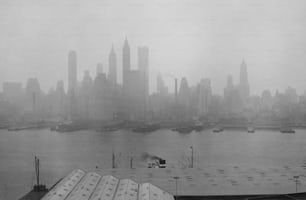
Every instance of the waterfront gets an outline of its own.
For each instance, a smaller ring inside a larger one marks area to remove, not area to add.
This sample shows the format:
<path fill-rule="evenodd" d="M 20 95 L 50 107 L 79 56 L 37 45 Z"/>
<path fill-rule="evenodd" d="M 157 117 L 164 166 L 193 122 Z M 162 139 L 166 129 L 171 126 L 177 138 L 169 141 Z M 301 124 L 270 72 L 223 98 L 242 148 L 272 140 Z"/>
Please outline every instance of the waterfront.
<path fill-rule="evenodd" d="M 0 185 L 1 197 L 5 196 L 9 199 L 16 199 L 30 190 L 34 181 L 34 156 L 37 155 L 41 160 L 41 172 L 42 180 L 48 187 L 75 168 L 89 169 L 100 168 L 111 168 L 111 158 L 112 150 L 118 156 L 118 168 L 128 168 L 130 164 L 129 160 L 132 155 L 134 163 L 132 167 L 139 168 L 147 167 L 147 163 L 140 158 L 144 152 L 161 157 L 167 160 L 167 166 L 172 169 L 186 167 L 191 154 L 190 146 L 194 147 L 194 168 L 202 173 L 206 177 L 210 191 L 217 193 L 217 191 L 229 193 L 239 192 L 265 192 L 278 193 L 295 191 L 293 175 L 300 175 L 299 191 L 305 191 L 306 181 L 304 166 L 306 155 L 302 154 L 306 151 L 306 130 L 297 129 L 295 134 L 282 134 L 278 131 L 257 130 L 251 134 L 241 130 L 226 130 L 220 133 L 214 133 L 210 130 L 188 134 L 181 134 L 168 130 L 161 130 L 147 134 L 135 133 L 124 131 L 101 133 L 90 131 L 82 131 L 67 133 L 58 133 L 45 130 L 28 130 L 12 132 L 0 130 Z M 243 187 L 248 184 L 248 188 Z"/>

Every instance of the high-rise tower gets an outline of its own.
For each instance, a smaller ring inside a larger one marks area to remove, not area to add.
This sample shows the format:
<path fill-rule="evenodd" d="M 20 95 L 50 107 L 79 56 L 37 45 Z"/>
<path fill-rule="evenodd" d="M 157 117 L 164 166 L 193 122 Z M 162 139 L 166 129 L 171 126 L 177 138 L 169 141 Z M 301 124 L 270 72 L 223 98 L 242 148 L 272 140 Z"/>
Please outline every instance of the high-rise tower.
<path fill-rule="evenodd" d="M 243 59 L 240 69 L 240 80 L 239 89 L 240 95 L 243 101 L 247 101 L 245 100 L 249 97 L 250 91 L 248 79 L 247 70 L 247 66 L 244 60 Z"/>
<path fill-rule="evenodd" d="M 69 51 L 68 56 L 68 87 L 69 105 L 69 115 L 71 119 L 76 118 L 77 116 L 77 102 L 76 97 L 77 79 L 77 56 L 75 51 Z"/>
<path fill-rule="evenodd" d="M 75 51 L 69 51 L 68 58 L 68 91 L 70 90 L 74 90 L 76 89 L 77 81 L 77 56 Z"/>
<path fill-rule="evenodd" d="M 149 92 L 149 51 L 148 47 L 142 46 L 143 47 L 138 47 L 138 63 L 139 75 L 141 87 L 141 93 L 143 105 L 143 109 L 144 117 L 147 109 L 148 100 Z"/>
<path fill-rule="evenodd" d="M 109 55 L 109 70 L 108 77 L 111 82 L 111 83 L 116 84 L 117 82 L 117 69 L 116 54 L 115 54 L 113 46 L 112 47 L 112 48 Z"/>
<path fill-rule="evenodd" d="M 131 69 L 130 53 L 130 49 L 127 38 L 125 38 L 125 40 L 123 48 L 123 62 L 122 60 L 123 66 L 123 88 L 125 88 L 127 84 L 127 78 L 128 74 Z"/>

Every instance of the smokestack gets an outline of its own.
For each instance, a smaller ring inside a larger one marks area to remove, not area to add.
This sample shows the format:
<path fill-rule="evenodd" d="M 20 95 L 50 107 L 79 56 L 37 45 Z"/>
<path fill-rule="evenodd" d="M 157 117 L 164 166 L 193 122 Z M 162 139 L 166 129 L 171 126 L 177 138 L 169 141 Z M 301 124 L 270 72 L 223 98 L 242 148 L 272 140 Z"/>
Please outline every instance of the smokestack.
<path fill-rule="evenodd" d="M 175 78 L 175 102 L 177 105 L 177 78 Z"/>

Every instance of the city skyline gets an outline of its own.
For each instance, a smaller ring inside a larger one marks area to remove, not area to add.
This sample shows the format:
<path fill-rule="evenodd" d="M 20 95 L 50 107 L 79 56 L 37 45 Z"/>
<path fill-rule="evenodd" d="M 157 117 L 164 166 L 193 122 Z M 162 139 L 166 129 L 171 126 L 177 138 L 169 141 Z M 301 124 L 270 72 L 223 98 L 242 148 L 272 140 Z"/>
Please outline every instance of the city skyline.
<path fill-rule="evenodd" d="M 0 0 L 0 161 L 0 199 L 59 199 L 63 200 L 80 199 L 134 199 L 161 200 L 230 198 L 245 199 L 306 198 L 306 80 L 306 0 L 60 0 Z"/>
<path fill-rule="evenodd" d="M 72 49 L 78 52 L 79 58 L 78 62 L 80 73 L 88 69 L 94 74 L 96 63 L 102 63 L 105 71 L 108 71 L 107 62 L 109 50 L 113 43 L 117 57 L 121 57 L 121 49 L 123 37 L 127 36 L 133 47 L 130 54 L 136 54 L 137 50 L 134 44 L 150 46 L 150 73 L 154 78 L 160 72 L 167 75 L 179 78 L 186 77 L 192 85 L 203 78 L 210 78 L 213 91 L 221 95 L 229 73 L 233 76 L 234 83 L 238 82 L 239 66 L 243 57 L 248 64 L 249 82 L 252 87 L 251 94 L 260 94 L 265 88 L 275 92 L 276 88 L 281 91 L 290 86 L 297 89 L 298 93 L 302 94 L 306 88 L 303 75 L 305 59 L 304 37 L 306 33 L 305 26 L 305 2 L 296 0 L 266 1 L 200 1 L 196 0 L 192 3 L 183 1 L 174 2 L 173 0 L 157 1 L 143 1 L 133 0 L 122 2 L 118 1 L 104 2 L 96 1 L 86 2 L 82 0 L 62 3 L 51 1 L 39 2 L 34 0 L 32 4 L 10 1 L 1 1 L 0 38 L 0 82 L 22 80 L 24 84 L 28 77 L 38 77 L 41 81 L 41 86 L 45 92 L 59 80 L 64 80 L 67 88 L 66 56 L 66 52 Z M 118 81 L 121 81 L 121 73 L 122 61 L 118 59 Z M 174 89 L 172 77 L 165 81 L 170 90 Z M 131 59 L 131 67 L 136 69 L 137 61 L 135 57 Z M 149 82 L 155 86 L 155 78 Z M 58 15 L 53 15 L 55 10 Z M 80 74 L 77 79 L 82 79 Z"/>
<path fill-rule="evenodd" d="M 68 50 L 68 58 L 66 62 L 68 63 L 67 75 L 67 79 L 62 80 L 58 80 L 51 85 L 51 87 L 46 90 L 42 89 L 40 79 L 39 77 L 29 77 L 23 81 L 8 81 L 4 80 L 1 85 L 8 83 L 17 84 L 21 84 L 21 88 L 26 88 L 26 82 L 32 79 L 37 79 L 40 86 L 41 91 L 47 94 L 48 91 L 56 89 L 58 83 L 62 82 L 64 90 L 69 93 L 71 89 L 76 90 L 77 86 L 82 83 L 83 75 L 86 74 L 93 78 L 97 77 L 101 73 L 106 75 L 110 82 L 124 86 L 123 81 L 124 67 L 119 65 L 119 72 L 118 69 L 117 60 L 126 59 L 123 52 L 122 57 L 123 58 L 117 57 L 117 53 L 114 49 L 114 45 L 112 45 L 109 53 L 107 62 L 103 64 L 99 62 L 94 66 L 90 69 L 86 69 L 82 71 L 79 70 L 78 61 L 78 53 L 74 50 Z M 239 73 L 235 74 L 237 78 L 235 82 L 231 73 L 227 75 L 224 81 L 224 85 L 222 89 L 219 93 L 214 90 L 212 86 L 214 81 L 209 77 L 203 77 L 198 80 L 191 81 L 195 84 L 190 84 L 190 81 L 186 76 L 176 77 L 170 74 L 166 74 L 159 72 L 154 78 L 150 74 L 150 69 L 147 75 L 150 80 L 158 78 L 162 78 L 163 83 L 169 93 L 175 93 L 175 79 L 177 79 L 179 85 L 183 79 L 183 81 L 188 81 L 190 87 L 194 87 L 199 84 L 201 85 L 204 80 L 208 80 L 209 84 L 212 89 L 212 94 L 220 95 L 225 97 L 224 91 L 228 85 L 230 80 L 231 84 L 240 87 L 239 83 L 243 83 L 244 89 L 244 98 L 251 96 L 261 96 L 264 91 L 270 91 L 273 95 L 278 92 L 282 92 L 289 88 L 292 88 L 296 90 L 296 88 L 289 86 L 280 90 L 279 89 L 273 90 L 266 88 L 261 91 L 257 94 L 252 93 L 251 87 L 249 83 L 249 78 L 248 67 L 244 58 L 242 58 L 239 69 Z M 148 51 L 148 46 L 138 46 L 138 55 L 130 55 L 130 47 L 126 36 L 124 42 L 122 46 L 123 50 L 128 47 L 127 63 L 129 70 L 133 71 L 137 70 L 141 68 L 138 62 L 142 62 L 140 56 L 141 49 Z M 148 91 L 150 95 L 161 91 L 158 87 L 158 81 L 155 81 L 153 87 L 151 82 L 149 83 L 150 87 Z M 131 61 L 129 60 L 136 59 L 132 57 L 137 57 L 138 61 L 137 67 L 131 67 Z M 167 78 L 172 79 L 167 83 L 163 82 Z M 305 87 L 305 91 L 297 94 L 300 95 L 305 95 L 306 89 Z M 122 75 L 120 82 L 118 79 L 118 74 Z M 0 91 L 4 91 L 1 86 Z M 147 61 L 147 65 L 149 65 L 149 61 Z M 72 72 L 69 74 L 70 70 Z"/>

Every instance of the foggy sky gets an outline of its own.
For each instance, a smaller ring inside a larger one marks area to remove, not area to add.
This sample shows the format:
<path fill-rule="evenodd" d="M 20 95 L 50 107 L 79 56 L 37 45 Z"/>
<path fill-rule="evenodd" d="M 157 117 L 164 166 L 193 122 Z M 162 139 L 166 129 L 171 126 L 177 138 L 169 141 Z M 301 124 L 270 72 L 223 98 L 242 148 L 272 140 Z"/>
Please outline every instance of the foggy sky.
<path fill-rule="evenodd" d="M 168 76 L 164 77 L 171 90 L 173 87 L 173 77 L 187 77 L 189 84 L 193 85 L 203 78 L 211 78 L 214 93 L 222 94 L 228 74 L 232 75 L 236 85 L 239 79 L 239 68 L 243 58 L 248 66 L 249 80 L 252 94 L 260 94 L 263 89 L 271 89 L 273 93 L 278 89 L 283 90 L 289 86 L 296 88 L 300 94 L 306 90 L 306 1 L 302 0 L 174 0 L 70 0 L 29 0 L 25 1 L 9 0 L 0 0 L 0 84 L 4 81 L 19 81 L 25 83 L 28 77 L 38 77 L 42 88 L 45 92 L 59 80 L 64 80 L 67 89 L 67 55 L 69 50 L 76 50 L 78 58 L 78 79 L 81 80 L 84 70 L 89 69 L 94 78 L 96 63 L 102 62 L 104 71 L 108 72 L 108 55 L 113 42 L 116 51 L 119 76 L 121 81 L 122 55 L 122 46 L 126 35 L 131 48 L 131 60 L 133 69 L 137 67 L 137 46 L 146 45 L 150 48 L 150 59 L 151 91 L 156 90 L 155 82 L 158 71 Z"/>

